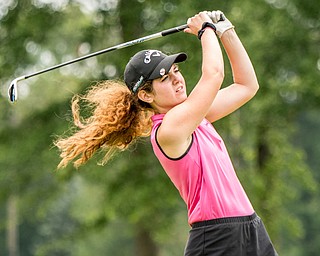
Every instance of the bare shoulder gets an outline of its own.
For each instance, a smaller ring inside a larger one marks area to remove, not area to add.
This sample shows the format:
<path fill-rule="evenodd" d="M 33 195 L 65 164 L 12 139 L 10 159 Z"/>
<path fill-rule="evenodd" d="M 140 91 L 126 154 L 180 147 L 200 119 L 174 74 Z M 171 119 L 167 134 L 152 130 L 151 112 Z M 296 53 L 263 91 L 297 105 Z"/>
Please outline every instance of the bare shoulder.
<path fill-rule="evenodd" d="M 192 134 L 191 134 L 187 137 L 181 136 L 179 133 L 179 128 L 177 128 L 173 129 L 165 125 L 161 124 L 158 129 L 157 133 L 156 134 L 156 139 L 158 144 L 166 155 L 167 156 L 171 158 L 178 158 L 182 156 L 188 149 L 192 141 Z"/>

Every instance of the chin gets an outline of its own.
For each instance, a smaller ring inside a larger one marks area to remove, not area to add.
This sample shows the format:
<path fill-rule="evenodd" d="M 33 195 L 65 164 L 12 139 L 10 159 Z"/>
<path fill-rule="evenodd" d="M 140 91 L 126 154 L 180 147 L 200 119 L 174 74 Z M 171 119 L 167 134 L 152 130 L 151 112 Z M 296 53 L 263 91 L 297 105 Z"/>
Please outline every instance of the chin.
<path fill-rule="evenodd" d="M 180 104 L 184 102 L 187 98 L 186 94 L 185 96 L 180 99 L 178 104 Z"/>

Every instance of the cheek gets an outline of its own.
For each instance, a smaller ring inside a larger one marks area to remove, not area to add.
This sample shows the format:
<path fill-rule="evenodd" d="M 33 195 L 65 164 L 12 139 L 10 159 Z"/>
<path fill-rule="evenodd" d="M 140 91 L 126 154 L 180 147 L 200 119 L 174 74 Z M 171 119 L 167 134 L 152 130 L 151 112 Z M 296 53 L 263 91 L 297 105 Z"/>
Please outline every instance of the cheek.
<path fill-rule="evenodd" d="M 185 80 L 183 75 L 180 73 L 180 81 L 184 84 L 185 84 Z"/>
<path fill-rule="evenodd" d="M 165 83 L 154 82 L 153 85 L 153 94 L 156 96 L 160 96 L 164 94 L 168 93 L 168 85 Z"/>

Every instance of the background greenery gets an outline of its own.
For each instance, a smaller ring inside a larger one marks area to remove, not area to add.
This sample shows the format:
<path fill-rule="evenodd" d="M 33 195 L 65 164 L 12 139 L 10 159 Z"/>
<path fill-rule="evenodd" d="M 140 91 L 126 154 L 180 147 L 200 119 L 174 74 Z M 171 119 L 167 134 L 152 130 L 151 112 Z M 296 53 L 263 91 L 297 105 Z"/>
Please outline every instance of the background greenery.
<path fill-rule="evenodd" d="M 83 93 L 89 85 L 102 79 L 121 78 L 125 64 L 134 53 L 143 48 L 157 48 L 169 53 L 184 51 L 189 55 L 188 61 L 180 65 L 190 90 L 200 76 L 201 49 L 197 37 L 179 33 L 106 54 L 41 75 L 19 83 L 20 100 L 14 105 L 7 102 L 7 88 L 13 78 L 105 48 L 185 23 L 187 18 L 202 10 L 222 9 L 233 23 L 255 66 L 261 89 L 253 100 L 237 112 L 214 124 L 225 140 L 240 178 L 258 214 L 262 216 L 280 255 L 295 256 L 315 256 L 320 250 L 320 193 L 319 189 L 320 143 L 320 85 L 320 4 L 318 0 L 240 0 L 217 1 L 125 0 L 0 0 L 0 245 L 0 255 L 22 256 L 63 255 L 77 256 L 98 255 L 118 255 L 161 256 L 182 255 L 188 232 L 186 207 L 154 157 L 148 140 L 141 141 L 135 148 L 120 154 L 106 166 L 98 166 L 99 155 L 77 171 L 71 166 L 57 172 L 58 153 L 51 143 L 55 137 L 69 130 L 71 118 L 69 101 L 74 93 Z M 225 85 L 231 82 L 230 68 L 227 64 Z"/>

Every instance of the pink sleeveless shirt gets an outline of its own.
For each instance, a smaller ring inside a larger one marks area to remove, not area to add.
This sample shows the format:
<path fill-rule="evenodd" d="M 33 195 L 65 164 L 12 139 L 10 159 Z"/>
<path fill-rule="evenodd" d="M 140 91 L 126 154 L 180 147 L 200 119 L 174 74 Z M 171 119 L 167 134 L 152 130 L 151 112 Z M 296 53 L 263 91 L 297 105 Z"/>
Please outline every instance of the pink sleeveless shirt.
<path fill-rule="evenodd" d="M 152 116 L 153 126 L 151 136 L 151 141 L 155 155 L 156 155 L 165 171 L 179 192 L 182 198 L 187 205 L 188 211 L 188 220 L 189 224 L 206 220 L 219 218 L 241 216 L 245 216 L 253 214 L 254 210 L 236 174 L 223 141 L 210 122 L 209 123 L 205 118 L 192 135 L 192 143 L 184 155 L 177 159 L 173 159 L 166 156 L 157 142 L 156 137 L 157 130 L 163 121 L 164 114 L 160 114 Z"/>

